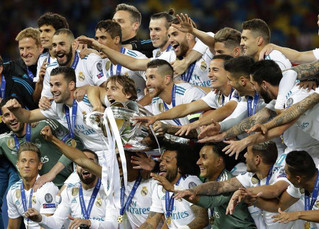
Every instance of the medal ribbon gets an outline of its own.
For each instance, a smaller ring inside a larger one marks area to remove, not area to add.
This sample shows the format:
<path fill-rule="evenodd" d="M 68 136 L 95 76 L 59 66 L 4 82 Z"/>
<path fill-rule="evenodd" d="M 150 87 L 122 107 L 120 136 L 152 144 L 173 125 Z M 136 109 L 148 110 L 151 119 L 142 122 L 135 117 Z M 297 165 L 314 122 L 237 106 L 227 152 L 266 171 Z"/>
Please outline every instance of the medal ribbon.
<path fill-rule="evenodd" d="M 79 59 L 80 59 L 78 54 L 76 51 L 75 54 L 74 59 L 72 63 L 71 68 L 75 70 L 79 61 Z"/>
<path fill-rule="evenodd" d="M 175 97 L 176 89 L 176 85 L 174 84 L 173 86 L 172 93 L 171 97 L 172 107 L 175 107 L 176 105 Z M 174 122 L 179 126 L 181 126 L 181 124 L 179 120 L 180 119 L 173 119 Z M 164 104 L 165 111 L 169 110 L 169 109 L 166 103 L 163 101 L 163 106 Z"/>
<path fill-rule="evenodd" d="M 95 200 L 100 189 L 101 183 L 101 179 L 98 179 L 97 183 L 92 193 L 91 197 L 89 201 L 88 208 L 86 208 L 85 203 L 83 196 L 83 190 L 82 185 L 80 185 L 79 192 L 79 197 L 81 209 L 82 214 L 85 219 L 89 219 L 92 209 Z"/>
<path fill-rule="evenodd" d="M 30 142 L 31 140 L 31 126 L 30 124 L 26 124 L 26 138 L 25 136 L 26 142 Z M 16 149 L 19 150 L 20 144 L 18 139 L 15 133 L 13 136 L 14 137 L 15 145 Z"/>
<path fill-rule="evenodd" d="M 173 46 L 169 45 L 166 50 L 167 53 L 171 48 Z"/>
<path fill-rule="evenodd" d="M 305 200 L 305 211 L 311 210 L 313 207 L 317 199 L 319 188 L 319 172 L 317 169 L 317 176 L 314 188 L 311 199 L 310 201 L 310 193 L 308 196 L 305 191 L 305 195 L 304 193 Z"/>
<path fill-rule="evenodd" d="M 74 138 L 74 132 L 76 121 L 77 108 L 78 104 L 77 104 L 76 100 L 73 100 L 72 109 L 72 123 L 70 119 L 70 114 L 69 107 L 65 105 L 64 104 L 65 115 L 68 126 L 68 128 L 70 132 L 71 133 L 67 135 L 61 140 L 65 142 L 69 137 L 72 138 Z"/>
<path fill-rule="evenodd" d="M 266 180 L 266 185 L 270 185 L 269 184 L 272 174 L 273 167 L 272 165 L 268 172 Z M 258 185 L 260 186 L 260 181 L 259 179 Z"/>
<path fill-rule="evenodd" d="M 195 67 L 196 61 L 192 63 L 189 67 L 187 72 L 182 74 L 181 77 L 182 80 L 188 82 L 190 81 L 191 77 L 193 74 L 194 69 Z"/>
<path fill-rule="evenodd" d="M 254 99 L 253 98 L 249 96 L 247 99 L 247 105 L 248 117 L 249 117 L 255 114 L 256 112 L 257 105 L 259 100 L 259 95 L 256 91 L 255 94 Z M 254 100 L 254 104 L 252 108 L 252 101 Z"/>
<path fill-rule="evenodd" d="M 31 188 L 29 199 L 28 207 L 27 208 L 27 204 L 25 192 L 23 181 L 22 180 L 21 187 L 21 195 L 22 203 L 24 211 L 25 212 L 26 212 L 28 208 L 32 208 L 32 200 L 33 192 L 33 188 Z M 29 221 L 29 219 L 26 220 Z"/>
<path fill-rule="evenodd" d="M 1 75 L 1 98 L 3 99 L 5 96 L 6 83 L 5 76 L 3 75 Z"/>
<path fill-rule="evenodd" d="M 116 75 L 120 75 L 121 73 L 122 65 L 118 64 L 117 63 Z M 113 73 L 113 65 L 112 63 L 110 68 L 111 76 L 115 75 Z M 124 46 L 123 48 L 122 46 L 120 51 L 123 55 L 125 51 L 125 50 Z"/>
<path fill-rule="evenodd" d="M 166 218 L 169 218 L 172 214 L 174 204 L 174 200 L 173 195 L 170 197 L 169 193 L 171 192 L 167 191 L 165 193 L 165 206 L 166 214 Z M 176 186 L 178 186 L 180 181 L 182 177 L 180 177 L 176 183 Z"/>
<path fill-rule="evenodd" d="M 232 94 L 234 90 L 232 87 L 231 90 L 229 97 L 229 102 L 231 100 Z M 224 94 L 223 96 L 222 94 L 222 106 L 224 106 L 225 98 Z"/>
<path fill-rule="evenodd" d="M 121 190 L 121 195 L 120 200 L 121 204 L 120 215 L 124 215 L 124 214 L 127 210 L 132 201 L 133 198 L 139 185 L 140 185 L 142 178 L 141 176 L 138 176 L 137 180 L 136 180 L 132 189 L 125 203 L 124 204 L 125 191 L 125 187 L 126 186 L 122 185 Z"/>

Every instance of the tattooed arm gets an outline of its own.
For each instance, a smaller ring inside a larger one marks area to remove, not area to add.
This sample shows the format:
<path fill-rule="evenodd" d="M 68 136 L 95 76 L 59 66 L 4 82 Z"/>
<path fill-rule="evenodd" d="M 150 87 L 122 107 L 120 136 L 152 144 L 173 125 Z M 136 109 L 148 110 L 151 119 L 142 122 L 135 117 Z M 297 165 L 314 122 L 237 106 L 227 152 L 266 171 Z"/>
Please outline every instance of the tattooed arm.
<path fill-rule="evenodd" d="M 319 73 L 319 61 L 314 62 L 309 64 L 304 64 L 293 67 L 292 70 L 296 71 L 298 75 L 298 79 L 300 79 L 306 77 L 313 76 Z"/>
<path fill-rule="evenodd" d="M 195 217 L 194 220 L 187 225 L 190 229 L 200 229 L 206 227 L 208 224 L 208 217 L 207 210 L 201 207 L 194 205 L 192 205 L 191 208 L 193 212 Z"/>
<path fill-rule="evenodd" d="M 224 132 L 224 138 L 229 138 L 234 137 L 246 132 L 244 131 L 259 123 L 263 123 L 269 119 L 270 117 L 275 116 L 275 112 L 265 107 L 263 109 L 256 113 L 256 114 L 245 119 L 243 121 Z"/>
<path fill-rule="evenodd" d="M 312 108 L 317 104 L 319 103 L 319 94 L 317 93 L 313 93 L 301 101 L 293 105 L 279 115 L 277 116 L 272 120 L 268 122 L 264 125 L 266 129 L 270 129 L 287 123 L 299 118 L 300 116 L 308 110 Z"/>
<path fill-rule="evenodd" d="M 164 214 L 160 213 L 150 211 L 148 217 L 144 223 L 138 228 L 143 229 L 156 229 L 157 226 L 161 220 L 163 215 Z"/>

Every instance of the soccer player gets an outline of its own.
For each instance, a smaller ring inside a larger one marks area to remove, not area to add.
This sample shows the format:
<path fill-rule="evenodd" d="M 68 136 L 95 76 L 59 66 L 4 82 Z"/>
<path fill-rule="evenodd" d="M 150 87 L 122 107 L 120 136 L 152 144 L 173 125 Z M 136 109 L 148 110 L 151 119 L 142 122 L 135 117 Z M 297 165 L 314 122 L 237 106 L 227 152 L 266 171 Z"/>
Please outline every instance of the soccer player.
<path fill-rule="evenodd" d="M 20 228 L 21 221 L 24 217 L 24 223 L 26 228 L 40 228 L 39 224 L 38 224 L 29 220 L 24 216 L 28 208 L 34 208 L 43 214 L 52 215 L 56 208 L 55 199 L 58 189 L 51 181 L 45 184 L 35 192 L 33 189 L 34 184 L 39 177 L 38 173 L 42 166 L 41 157 L 41 153 L 35 144 L 27 142 L 20 145 L 18 156 L 17 166 L 21 178 L 22 179 L 10 187 L 7 195 L 8 211 L 9 220 L 8 224 L 8 228 L 16 229 Z"/>

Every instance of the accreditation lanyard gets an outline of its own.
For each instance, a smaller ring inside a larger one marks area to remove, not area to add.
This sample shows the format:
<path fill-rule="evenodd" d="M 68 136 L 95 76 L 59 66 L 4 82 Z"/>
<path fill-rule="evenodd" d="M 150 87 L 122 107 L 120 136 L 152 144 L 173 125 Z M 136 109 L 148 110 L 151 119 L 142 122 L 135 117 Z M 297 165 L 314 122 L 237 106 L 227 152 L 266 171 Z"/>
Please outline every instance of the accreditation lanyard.
<path fill-rule="evenodd" d="M 196 64 L 196 62 L 193 62 L 189 67 L 187 72 L 186 72 L 181 75 L 181 79 L 184 81 L 189 82 L 191 78 L 191 77 L 193 74 L 194 69 Z"/>
<path fill-rule="evenodd" d="M 176 105 L 176 86 L 174 83 L 172 90 L 171 99 L 172 107 L 175 107 Z M 179 126 L 181 126 L 181 121 L 180 123 L 179 119 L 173 119 L 174 122 Z M 166 103 L 163 100 L 163 106 L 164 104 L 165 111 L 169 110 L 169 109 Z"/>
<path fill-rule="evenodd" d="M 82 214 L 85 219 L 89 219 L 92 209 L 93 206 L 98 193 L 100 189 L 101 183 L 101 179 L 98 179 L 97 183 L 93 191 L 89 201 L 88 208 L 86 208 L 84 199 L 83 194 L 83 190 L 82 185 L 80 185 L 79 192 L 79 198 L 81 209 Z"/>
<path fill-rule="evenodd" d="M 247 105 L 248 117 L 249 117 L 255 114 L 256 112 L 257 106 L 259 99 L 259 95 L 256 91 L 254 97 L 255 98 L 253 98 L 249 96 L 247 99 Z M 252 107 L 252 102 L 254 102 L 253 106 Z"/>
<path fill-rule="evenodd" d="M 174 201 L 173 194 L 170 198 L 170 193 L 171 192 L 167 191 L 165 193 L 165 202 L 166 218 L 167 218 L 171 217 L 174 205 Z M 176 183 L 176 186 L 178 186 L 180 181 L 182 177 L 180 177 Z"/>
<path fill-rule="evenodd" d="M 121 73 L 122 65 L 118 64 L 117 63 L 116 74 L 117 75 L 121 75 Z M 113 65 L 112 63 L 110 68 L 111 76 L 113 76 L 114 75 L 113 70 Z M 123 55 L 125 51 L 125 48 L 121 47 L 120 53 L 121 52 Z"/>
<path fill-rule="evenodd" d="M 273 167 L 272 165 L 268 172 L 266 180 L 266 185 L 269 185 L 270 180 L 272 176 L 272 173 Z M 258 182 L 258 186 L 260 186 L 260 179 Z"/>
<path fill-rule="evenodd" d="M 317 199 L 319 188 L 319 173 L 317 170 L 317 176 L 313 192 L 311 197 L 311 201 L 310 198 L 310 193 L 308 196 L 306 193 L 306 191 L 304 195 L 305 203 L 305 211 L 311 210 L 313 207 Z"/>
<path fill-rule="evenodd" d="M 26 142 L 30 142 L 31 140 L 31 126 L 30 124 L 26 124 L 26 138 L 25 136 Z M 17 136 L 16 135 L 15 133 L 13 136 L 14 137 L 15 145 L 16 149 L 19 150 L 20 144 Z"/>
<path fill-rule="evenodd" d="M 77 52 L 75 52 L 74 59 L 71 65 L 71 68 L 75 70 L 78 64 L 79 60 L 79 56 Z"/>
<path fill-rule="evenodd" d="M 71 123 L 69 107 L 65 105 L 64 104 L 65 115 L 69 131 L 70 131 L 70 134 L 65 136 L 62 140 L 62 141 L 66 141 L 66 139 L 70 137 L 70 138 L 74 138 L 74 131 L 76 123 L 76 118 L 78 105 L 76 101 L 77 100 L 73 100 L 72 109 L 72 121 Z"/>
<path fill-rule="evenodd" d="M 231 100 L 232 94 L 234 90 L 232 87 L 231 90 L 229 97 L 229 102 Z M 225 98 L 224 94 L 223 96 L 222 94 L 222 106 L 224 106 Z"/>
<path fill-rule="evenodd" d="M 32 208 L 32 200 L 33 192 L 33 188 L 31 188 L 30 193 L 28 204 L 28 206 L 27 208 L 27 203 L 25 191 L 23 181 L 22 181 L 21 185 L 20 189 L 21 187 L 21 195 L 22 203 L 24 211 L 25 212 L 26 212 L 28 208 Z M 29 219 L 26 220 L 29 221 Z"/>
<path fill-rule="evenodd" d="M 33 81 L 34 75 L 31 71 L 32 70 L 29 70 L 28 66 L 27 69 L 27 73 L 30 80 Z"/>
<path fill-rule="evenodd" d="M 3 99 L 5 96 L 6 83 L 5 76 L 3 75 L 1 75 L 1 98 Z"/>
<path fill-rule="evenodd" d="M 121 191 L 120 201 L 121 205 L 120 214 L 122 217 L 127 210 L 132 201 L 133 198 L 135 194 L 137 189 L 139 186 L 141 182 L 142 178 L 141 176 L 138 176 L 137 180 L 136 180 L 130 193 L 125 203 L 124 204 L 125 190 L 125 186 L 123 185 L 122 184 Z"/>

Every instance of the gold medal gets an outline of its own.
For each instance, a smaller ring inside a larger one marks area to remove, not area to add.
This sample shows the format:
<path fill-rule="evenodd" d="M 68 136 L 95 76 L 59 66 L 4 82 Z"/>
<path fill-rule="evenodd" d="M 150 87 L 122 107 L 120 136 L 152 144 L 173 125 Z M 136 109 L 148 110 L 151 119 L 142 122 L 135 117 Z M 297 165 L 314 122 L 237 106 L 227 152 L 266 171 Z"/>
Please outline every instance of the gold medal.
<path fill-rule="evenodd" d="M 78 145 L 77 144 L 76 140 L 72 139 L 71 139 L 70 143 L 73 148 L 74 148 Z"/>
<path fill-rule="evenodd" d="M 118 216 L 118 219 L 117 220 L 120 225 L 123 221 L 123 215 Z"/>
<path fill-rule="evenodd" d="M 167 224 L 170 225 L 171 223 L 171 216 L 167 217 Z"/>
<path fill-rule="evenodd" d="M 311 227 L 310 226 L 310 222 L 305 222 L 304 227 L 306 229 L 310 229 Z"/>

